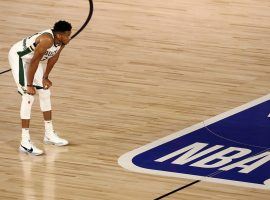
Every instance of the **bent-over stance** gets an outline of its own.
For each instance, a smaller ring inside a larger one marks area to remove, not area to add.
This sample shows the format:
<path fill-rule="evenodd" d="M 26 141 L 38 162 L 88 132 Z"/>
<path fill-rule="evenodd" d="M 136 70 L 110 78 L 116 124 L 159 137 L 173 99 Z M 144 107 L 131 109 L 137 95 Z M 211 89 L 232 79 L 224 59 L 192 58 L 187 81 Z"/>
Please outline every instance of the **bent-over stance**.
<path fill-rule="evenodd" d="M 49 79 L 49 74 L 57 61 L 61 52 L 65 46 L 70 40 L 71 31 L 72 27 L 71 24 L 65 21 L 57 21 L 52 29 L 49 29 L 35 34 L 24 39 L 18 42 L 12 46 L 9 52 L 9 63 L 11 67 L 13 76 L 18 87 L 18 91 L 22 97 L 20 112 L 20 114 L 22 125 L 22 137 L 19 149 L 21 151 L 35 155 L 39 155 L 43 154 L 43 151 L 37 148 L 30 140 L 29 128 L 32 104 L 33 104 L 36 92 L 37 91 L 39 95 L 40 107 L 44 117 L 45 129 L 44 142 L 48 144 L 53 144 L 59 146 L 67 145 L 68 141 L 59 137 L 54 131 L 52 121 L 51 101 L 50 94 L 51 96 L 50 88 L 53 84 Z"/>

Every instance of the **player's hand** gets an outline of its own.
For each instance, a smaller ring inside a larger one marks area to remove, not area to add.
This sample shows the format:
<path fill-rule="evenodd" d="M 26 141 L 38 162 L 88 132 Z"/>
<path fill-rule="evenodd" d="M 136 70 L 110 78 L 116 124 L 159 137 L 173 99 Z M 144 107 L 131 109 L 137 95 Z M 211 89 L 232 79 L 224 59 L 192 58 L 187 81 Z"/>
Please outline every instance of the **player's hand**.
<path fill-rule="evenodd" d="M 35 95 L 36 94 L 36 90 L 35 87 L 31 86 L 27 86 L 27 92 L 26 90 L 27 94 L 31 95 Z"/>
<path fill-rule="evenodd" d="M 52 86 L 52 82 L 47 78 L 44 78 L 43 81 L 43 87 L 45 90 L 50 88 Z"/>

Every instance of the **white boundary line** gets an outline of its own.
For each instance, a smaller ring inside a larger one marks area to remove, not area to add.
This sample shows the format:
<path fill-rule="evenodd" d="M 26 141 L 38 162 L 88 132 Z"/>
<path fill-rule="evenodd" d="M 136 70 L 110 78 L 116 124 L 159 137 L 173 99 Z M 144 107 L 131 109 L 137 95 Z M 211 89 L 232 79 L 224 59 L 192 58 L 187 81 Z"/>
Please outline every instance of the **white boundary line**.
<path fill-rule="evenodd" d="M 124 154 L 118 160 L 118 164 L 124 168 L 136 172 L 145 173 L 157 175 L 175 177 L 191 179 L 199 180 L 218 183 L 233 185 L 252 188 L 265 189 L 270 189 L 269 179 L 265 181 L 266 185 L 247 183 L 238 181 L 234 181 L 222 179 L 213 178 L 209 177 L 184 174 L 171 172 L 161 171 L 139 167 L 132 163 L 132 159 L 136 156 L 144 152 L 154 148 L 175 139 L 190 133 L 194 131 L 214 123 L 228 117 L 247 109 L 253 107 L 270 99 L 270 94 L 269 94 L 255 100 L 233 109 L 211 118 L 203 122 L 194 125 L 160 139 L 146 145 Z"/>

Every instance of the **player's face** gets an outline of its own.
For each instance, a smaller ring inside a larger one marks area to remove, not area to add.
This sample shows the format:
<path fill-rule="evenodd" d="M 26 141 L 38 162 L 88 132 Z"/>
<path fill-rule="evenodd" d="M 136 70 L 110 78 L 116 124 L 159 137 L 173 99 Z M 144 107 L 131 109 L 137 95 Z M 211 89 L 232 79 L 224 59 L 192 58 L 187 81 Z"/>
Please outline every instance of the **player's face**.
<path fill-rule="evenodd" d="M 61 34 L 61 40 L 62 44 L 66 45 L 67 44 L 68 44 L 71 38 L 70 39 L 71 33 L 71 31 L 66 31 L 62 33 Z"/>

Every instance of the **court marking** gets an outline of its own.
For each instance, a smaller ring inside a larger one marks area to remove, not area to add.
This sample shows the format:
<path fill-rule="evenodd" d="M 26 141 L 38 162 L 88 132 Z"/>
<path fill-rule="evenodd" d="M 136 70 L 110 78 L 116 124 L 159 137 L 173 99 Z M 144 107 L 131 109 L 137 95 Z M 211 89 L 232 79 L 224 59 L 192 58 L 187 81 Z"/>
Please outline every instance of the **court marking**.
<path fill-rule="evenodd" d="M 194 181 L 177 189 L 174 190 L 159 197 L 154 199 L 154 200 L 158 200 L 163 199 L 163 198 L 171 195 L 177 192 L 193 185 L 197 183 L 201 182 L 201 180 L 198 180 Z"/>
<path fill-rule="evenodd" d="M 204 180 L 210 182 L 225 184 L 233 185 L 252 188 L 265 189 L 270 189 L 269 180 L 265 180 L 265 185 L 237 181 L 231 180 L 220 179 L 212 177 L 193 175 L 187 174 L 175 173 L 167 171 L 161 171 L 153 169 L 149 169 L 137 166 L 132 162 L 133 158 L 142 153 L 152 149 L 175 139 L 181 137 L 201 128 L 204 128 L 216 122 L 226 118 L 240 112 L 269 100 L 270 100 L 270 93 L 260 98 L 228 111 L 209 119 L 205 121 L 194 125 L 177 132 L 146 145 L 124 154 L 118 160 L 118 164 L 124 168 L 136 172 L 145 173 L 157 175 L 175 177 L 191 179 L 200 180 Z M 262 152 L 269 151 L 269 148 L 259 147 L 262 148 Z M 234 141 L 238 144 L 240 142 Z M 245 145 L 250 145 L 249 143 Z"/>
<path fill-rule="evenodd" d="M 0 74 L 3 74 L 7 72 L 11 71 L 11 69 L 10 69 L 0 72 Z"/>
<path fill-rule="evenodd" d="M 202 178 L 201 180 L 197 180 L 183 186 L 165 194 L 159 197 L 154 199 L 154 200 L 158 200 L 163 199 L 163 198 L 171 195 L 177 192 L 187 188 L 200 182 L 204 181 Z M 270 189 L 270 179 L 268 179 L 264 181 L 265 186 L 266 184 L 267 189 Z M 213 177 L 218 174 L 223 172 L 221 171 L 217 171 L 207 176 L 208 177 Z M 264 152 L 264 151 L 260 152 L 257 154 Z M 266 150 L 270 150 L 270 148 L 268 149 Z"/>
<path fill-rule="evenodd" d="M 205 128 L 211 133 L 216 136 L 221 138 L 225 140 L 227 140 L 234 143 L 248 146 L 253 147 L 264 149 L 268 149 L 268 147 L 265 147 L 254 145 L 249 144 L 240 142 L 235 140 L 230 139 L 222 136 L 217 133 L 216 133 L 210 129 L 205 125 Z"/>
<path fill-rule="evenodd" d="M 71 40 L 75 38 L 81 31 L 83 31 L 86 26 L 87 26 L 91 19 L 93 15 L 94 8 L 93 1 L 91 0 L 89 0 L 89 9 L 88 16 L 85 22 L 84 23 L 76 33 L 71 36 Z M 10 69 L 6 70 L 5 70 L 1 72 L 0 73 L 1 74 L 7 73 L 8 72 L 12 70 Z"/>

